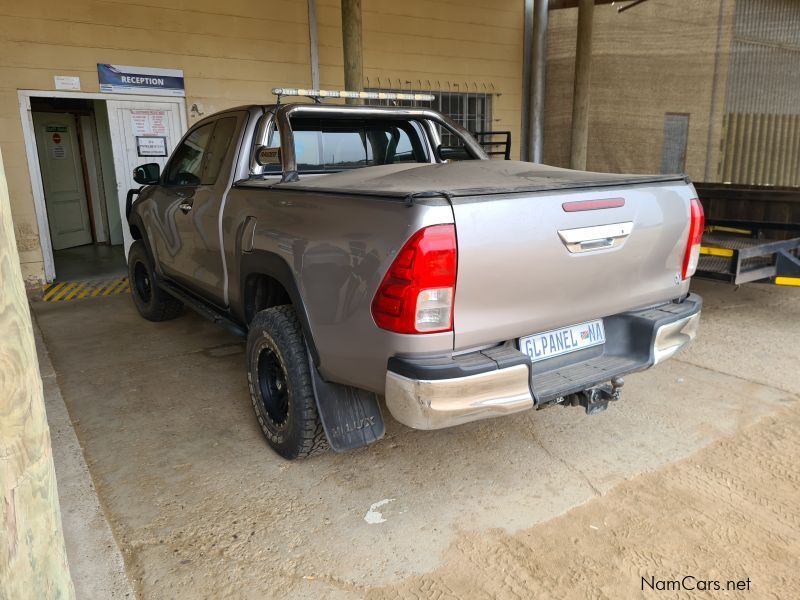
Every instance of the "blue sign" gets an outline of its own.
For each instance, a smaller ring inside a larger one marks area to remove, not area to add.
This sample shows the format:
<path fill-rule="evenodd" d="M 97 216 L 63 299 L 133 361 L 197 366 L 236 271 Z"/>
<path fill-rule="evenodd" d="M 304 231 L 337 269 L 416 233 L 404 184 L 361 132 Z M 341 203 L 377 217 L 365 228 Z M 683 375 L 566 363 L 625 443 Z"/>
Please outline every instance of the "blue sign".
<path fill-rule="evenodd" d="M 176 96 L 185 97 L 183 71 L 176 69 L 166 69 L 108 64 L 97 64 L 100 92 Z"/>

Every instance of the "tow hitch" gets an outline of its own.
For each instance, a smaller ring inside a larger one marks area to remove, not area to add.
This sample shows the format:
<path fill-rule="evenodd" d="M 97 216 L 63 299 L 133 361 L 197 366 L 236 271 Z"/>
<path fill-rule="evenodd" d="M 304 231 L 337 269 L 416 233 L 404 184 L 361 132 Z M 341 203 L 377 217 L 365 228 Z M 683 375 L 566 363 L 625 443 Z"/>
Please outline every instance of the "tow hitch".
<path fill-rule="evenodd" d="M 575 406 L 579 405 L 584 407 L 587 415 L 592 415 L 603 411 L 607 409 L 609 401 L 617 401 L 620 397 L 620 391 L 624 384 L 623 377 L 615 377 L 608 383 L 601 384 L 571 395 L 565 398 L 564 405 Z"/>

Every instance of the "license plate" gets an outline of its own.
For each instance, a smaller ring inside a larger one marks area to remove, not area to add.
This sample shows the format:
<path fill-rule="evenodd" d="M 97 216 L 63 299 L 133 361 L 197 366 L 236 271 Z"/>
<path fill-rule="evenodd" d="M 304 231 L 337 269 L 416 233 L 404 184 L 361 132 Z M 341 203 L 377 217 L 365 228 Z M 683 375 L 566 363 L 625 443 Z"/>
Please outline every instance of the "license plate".
<path fill-rule="evenodd" d="M 588 322 L 520 338 L 519 343 L 520 350 L 528 354 L 533 362 L 539 361 L 595 346 L 605 344 L 605 335 L 602 319 Z"/>

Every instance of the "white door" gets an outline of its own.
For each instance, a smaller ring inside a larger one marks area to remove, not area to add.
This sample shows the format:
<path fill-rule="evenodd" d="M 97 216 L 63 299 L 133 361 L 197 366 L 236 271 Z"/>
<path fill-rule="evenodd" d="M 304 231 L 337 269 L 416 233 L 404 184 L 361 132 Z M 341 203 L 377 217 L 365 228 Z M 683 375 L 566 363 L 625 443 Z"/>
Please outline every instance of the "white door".
<path fill-rule="evenodd" d="M 92 243 L 92 234 L 76 127 L 76 120 L 74 116 L 66 113 L 49 113 L 33 112 L 33 118 L 36 141 L 52 245 L 53 249 L 58 250 Z"/>
<path fill-rule="evenodd" d="M 159 163 L 163 169 L 169 155 L 186 130 L 186 120 L 181 104 L 164 102 L 122 101 L 108 100 L 107 105 L 109 123 L 117 182 L 118 199 L 123 223 L 123 237 L 126 256 L 133 241 L 125 219 L 125 205 L 128 189 L 141 187 L 132 179 L 132 171 L 138 165 L 154 162 Z"/>

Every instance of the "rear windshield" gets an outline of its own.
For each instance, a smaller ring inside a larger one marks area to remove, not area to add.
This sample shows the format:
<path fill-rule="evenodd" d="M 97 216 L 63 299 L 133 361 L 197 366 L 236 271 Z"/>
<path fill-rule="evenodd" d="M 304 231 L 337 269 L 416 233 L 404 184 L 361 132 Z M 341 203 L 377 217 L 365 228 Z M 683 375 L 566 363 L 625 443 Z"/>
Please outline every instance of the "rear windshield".
<path fill-rule="evenodd" d="M 416 121 L 398 120 L 351 119 L 325 119 L 291 118 L 298 172 L 313 173 L 333 172 L 370 166 L 405 163 L 428 163 L 429 159 L 427 148 L 423 141 L 421 126 Z M 280 138 L 277 131 L 273 131 L 268 146 L 280 147 Z M 280 170 L 279 165 L 269 166 L 268 171 Z"/>

